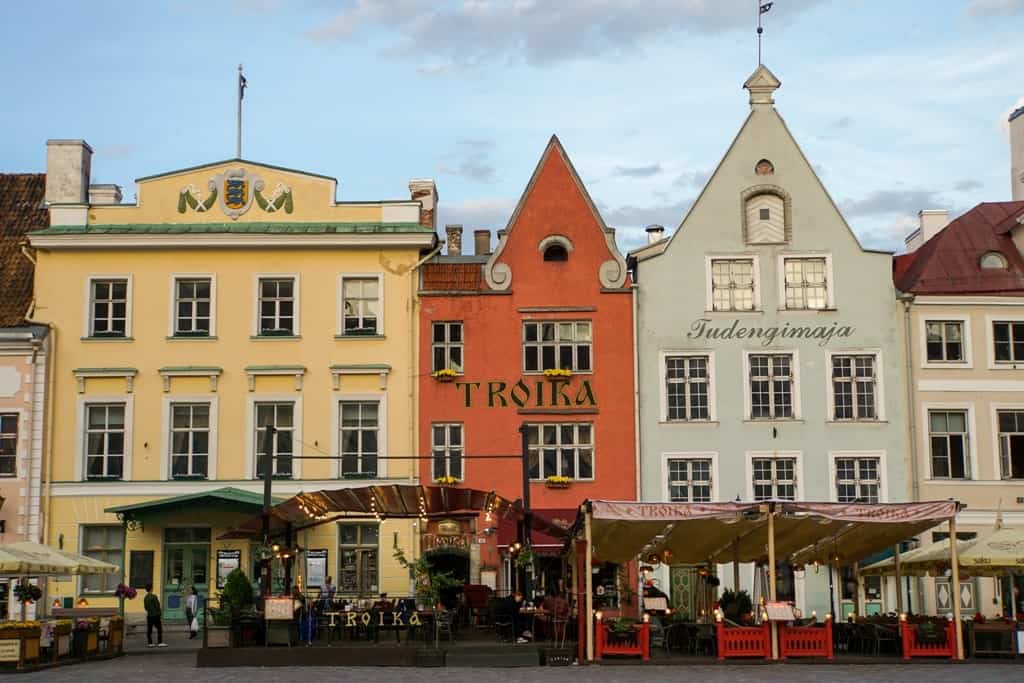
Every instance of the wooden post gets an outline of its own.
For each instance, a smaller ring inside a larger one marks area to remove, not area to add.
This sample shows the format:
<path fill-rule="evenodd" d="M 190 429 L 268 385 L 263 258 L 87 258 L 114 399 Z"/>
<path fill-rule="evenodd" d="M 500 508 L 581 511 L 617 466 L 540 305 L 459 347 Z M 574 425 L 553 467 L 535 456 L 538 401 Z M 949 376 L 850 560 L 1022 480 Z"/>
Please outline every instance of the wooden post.
<path fill-rule="evenodd" d="M 586 653 L 587 662 L 594 660 L 594 633 L 592 569 L 592 512 L 588 509 L 585 513 L 585 524 L 584 528 L 585 534 L 584 577 L 585 603 L 585 611 L 581 617 L 586 619 L 587 626 L 586 633 L 587 646 Z"/>
<path fill-rule="evenodd" d="M 955 515 L 949 519 L 949 529 L 951 565 L 951 588 L 953 607 L 954 626 L 956 637 L 956 659 L 960 660 L 964 658 L 963 636 L 961 618 L 960 591 L 956 521 Z"/>
<path fill-rule="evenodd" d="M 733 591 L 738 593 L 739 589 L 740 578 L 739 559 L 739 541 L 738 539 L 733 542 Z"/>
<path fill-rule="evenodd" d="M 903 603 L 901 585 L 901 562 L 900 547 L 897 543 L 894 547 L 895 573 L 896 597 L 897 613 L 903 613 Z"/>
<path fill-rule="evenodd" d="M 769 600 L 773 602 L 777 599 L 775 538 L 774 519 L 774 504 L 768 504 L 768 569 L 767 567 Z M 773 621 L 770 624 L 771 650 L 771 660 L 778 660 L 778 634 L 777 623 Z"/>

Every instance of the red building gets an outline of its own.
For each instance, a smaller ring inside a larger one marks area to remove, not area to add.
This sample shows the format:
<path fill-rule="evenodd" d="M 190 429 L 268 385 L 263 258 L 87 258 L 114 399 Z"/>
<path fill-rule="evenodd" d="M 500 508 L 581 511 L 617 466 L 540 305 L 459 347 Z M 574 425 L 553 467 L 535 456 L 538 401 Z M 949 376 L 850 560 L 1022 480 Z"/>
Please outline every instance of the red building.
<path fill-rule="evenodd" d="M 454 476 L 458 485 L 496 492 L 512 500 L 523 496 L 522 460 L 473 458 L 482 455 L 516 455 L 522 453 L 520 427 L 526 425 L 529 441 L 530 505 L 538 526 L 571 524 L 582 501 L 588 498 L 636 500 L 637 490 L 633 333 L 633 290 L 611 229 L 607 228 L 557 138 L 552 137 L 495 249 L 491 252 L 489 231 L 475 231 L 475 255 L 461 254 L 461 226 L 448 226 L 448 253 L 431 259 L 421 270 L 419 437 L 421 454 L 434 456 L 420 462 L 423 482 Z M 423 532 L 424 547 L 434 564 L 465 575 L 470 583 L 494 583 L 498 591 L 511 589 L 517 581 L 508 549 L 517 540 L 515 524 L 480 516 L 475 527 L 432 524 Z M 531 534 L 538 563 L 535 588 L 556 588 L 563 578 L 558 541 L 539 530 Z M 631 580 L 613 567 L 605 567 L 595 584 L 610 602 Z"/>

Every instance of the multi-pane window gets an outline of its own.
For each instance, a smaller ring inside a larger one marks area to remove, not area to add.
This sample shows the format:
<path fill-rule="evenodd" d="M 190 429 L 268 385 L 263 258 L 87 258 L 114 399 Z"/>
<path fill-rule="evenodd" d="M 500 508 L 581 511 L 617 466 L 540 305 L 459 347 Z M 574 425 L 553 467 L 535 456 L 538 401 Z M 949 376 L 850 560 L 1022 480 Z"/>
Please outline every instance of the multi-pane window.
<path fill-rule="evenodd" d="M 587 321 L 564 321 L 540 322 L 523 322 L 524 372 L 541 372 L 548 369 L 565 369 L 582 372 L 588 372 L 592 370 L 591 351 L 591 323 Z"/>
<path fill-rule="evenodd" d="M 993 322 L 993 329 L 995 363 L 1019 363 L 1024 362 L 1024 321 L 1018 322 Z"/>
<path fill-rule="evenodd" d="M 781 419 L 794 417 L 793 396 L 793 356 L 789 354 L 756 354 L 749 357 L 751 419 Z"/>
<path fill-rule="evenodd" d="M 432 327 L 432 371 L 435 372 L 440 370 L 449 369 L 459 373 L 463 373 L 463 322 L 433 322 Z"/>
<path fill-rule="evenodd" d="M 171 404 L 171 478 L 205 478 L 208 474 L 208 465 L 210 445 L 210 404 L 206 403 Z"/>
<path fill-rule="evenodd" d="M 290 336 L 295 334 L 295 316 L 296 312 L 295 279 L 290 278 L 259 278 L 259 336 Z"/>
<path fill-rule="evenodd" d="M 125 337 L 127 333 L 128 279 L 95 279 L 91 281 L 90 304 L 90 336 L 99 337 Z"/>
<path fill-rule="evenodd" d="M 876 393 L 876 359 L 874 355 L 837 355 L 832 357 L 832 378 L 834 413 L 834 420 L 877 420 Z"/>
<path fill-rule="evenodd" d="M 378 473 L 378 449 L 380 422 L 379 417 L 380 406 L 376 401 L 342 401 L 339 405 L 340 414 L 339 427 L 340 431 L 339 440 L 341 451 L 341 475 L 346 478 L 369 478 L 376 477 Z"/>
<path fill-rule="evenodd" d="M 123 567 L 124 543 L 124 528 L 121 524 L 111 525 L 81 526 L 82 537 L 81 554 L 87 557 L 112 564 L 119 567 Z M 113 593 L 120 580 L 121 571 L 111 574 L 82 575 L 81 580 L 81 589 L 83 593 Z"/>
<path fill-rule="evenodd" d="M 752 459 L 752 483 L 754 501 L 777 499 L 784 500 L 795 500 L 796 494 L 796 459 L 785 457 L 772 458 L 766 457 L 757 457 Z"/>
<path fill-rule="evenodd" d="M 85 407 L 86 419 L 85 432 L 86 448 L 86 479 L 120 479 L 123 474 L 125 447 L 125 404 L 90 404 Z"/>
<path fill-rule="evenodd" d="M 669 421 L 710 420 L 709 403 L 709 356 L 666 356 L 665 363 L 666 399 L 667 397 L 666 416 Z"/>
<path fill-rule="evenodd" d="M 1017 410 L 997 411 L 999 435 L 1000 473 L 1002 479 L 1024 479 L 1024 411 Z"/>
<path fill-rule="evenodd" d="M 257 479 L 264 476 L 267 457 L 267 435 L 268 427 L 273 427 L 276 431 L 270 442 L 273 465 L 271 472 L 274 477 L 288 478 L 292 477 L 294 446 L 293 440 L 295 427 L 294 415 L 296 406 L 290 402 L 255 403 L 255 430 L 256 472 Z"/>
<path fill-rule="evenodd" d="M 948 411 L 934 410 L 928 412 L 931 467 L 932 478 L 959 479 L 970 479 L 967 422 L 967 413 L 963 411 Z"/>
<path fill-rule="evenodd" d="M 182 278 L 175 281 L 175 313 L 174 336 L 181 336 L 205 337 L 211 335 L 211 319 L 212 285 L 210 278 Z"/>
<path fill-rule="evenodd" d="M 928 320 L 926 324 L 926 354 L 928 362 L 963 362 L 965 358 L 964 349 L 963 322 L 957 321 L 938 321 Z"/>
<path fill-rule="evenodd" d="M 463 437 L 463 425 L 456 423 L 441 424 L 435 423 L 432 427 L 432 468 L 433 478 L 448 477 L 463 478 L 463 454 L 464 450 Z"/>
<path fill-rule="evenodd" d="M 784 258 L 785 300 L 787 309 L 826 309 L 829 303 L 826 259 L 822 257 Z"/>
<path fill-rule="evenodd" d="M 712 460 L 703 458 L 668 459 L 668 482 L 669 500 L 673 502 L 710 502 L 712 486 Z"/>
<path fill-rule="evenodd" d="M 563 476 L 575 479 L 592 479 L 594 474 L 593 428 L 591 423 L 546 423 L 527 425 L 529 465 L 529 478 L 536 480 L 554 476 Z"/>
<path fill-rule="evenodd" d="M 376 277 L 344 277 L 342 283 L 342 304 L 343 316 L 342 335 L 377 335 L 381 333 L 379 328 L 378 321 L 380 309 L 380 280 Z"/>
<path fill-rule="evenodd" d="M 0 477 L 11 477 L 16 476 L 18 429 L 18 414 L 11 413 L 9 414 L 0 414 Z"/>
<path fill-rule="evenodd" d="M 837 502 L 847 503 L 878 503 L 880 486 L 879 471 L 879 459 L 870 457 L 843 457 L 835 459 L 836 487 Z"/>
<path fill-rule="evenodd" d="M 714 311 L 749 311 L 755 308 L 754 290 L 755 288 L 753 259 L 712 259 L 711 265 L 712 307 Z"/>
<path fill-rule="evenodd" d="M 339 554 L 338 589 L 341 594 L 354 597 L 376 597 L 378 593 L 379 529 L 376 524 L 339 524 Z"/>

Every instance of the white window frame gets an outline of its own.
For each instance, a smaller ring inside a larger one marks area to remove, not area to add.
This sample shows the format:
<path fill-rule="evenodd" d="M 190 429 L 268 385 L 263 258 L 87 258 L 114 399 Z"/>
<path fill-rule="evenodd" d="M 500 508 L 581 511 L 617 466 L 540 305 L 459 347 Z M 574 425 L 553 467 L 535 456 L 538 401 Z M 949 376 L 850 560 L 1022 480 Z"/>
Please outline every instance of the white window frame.
<path fill-rule="evenodd" d="M 919 423 L 921 456 L 919 460 L 920 476 L 921 480 L 940 485 L 958 485 L 979 480 L 978 459 L 978 433 L 976 421 L 976 409 L 974 403 L 960 402 L 928 402 L 920 404 L 920 419 Z M 970 470 L 968 478 L 964 479 L 940 478 L 932 478 L 931 457 L 930 428 L 929 414 L 932 411 L 965 411 L 967 415 L 967 438 L 968 458 Z M 994 455 L 998 459 L 998 450 Z"/>
<path fill-rule="evenodd" d="M 217 299 L 216 290 L 216 273 L 172 273 L 170 277 L 169 300 L 169 313 L 167 337 L 177 339 L 210 339 L 217 337 L 216 326 Z M 209 336 L 176 336 L 178 315 L 177 308 L 177 285 L 179 280 L 201 280 L 206 279 L 210 281 L 210 309 Z"/>
<path fill-rule="evenodd" d="M 0 414 L 15 415 L 17 435 L 16 436 L 14 457 L 15 461 L 14 475 L 0 475 L 0 481 L 8 481 L 22 478 L 19 468 L 22 462 L 23 455 L 25 455 L 23 445 L 28 443 L 24 420 L 26 413 L 25 409 L 10 407 L 0 407 Z"/>
<path fill-rule="evenodd" d="M 93 340 L 132 340 L 133 278 L 131 274 L 119 273 L 111 274 L 89 274 L 86 279 L 82 338 Z M 103 281 L 106 280 L 126 280 L 127 284 L 126 291 L 126 309 L 125 332 L 124 337 L 110 336 L 93 336 L 92 286 L 95 281 Z"/>
<path fill-rule="evenodd" d="M 556 327 L 560 324 L 569 323 L 574 324 L 574 338 L 575 336 L 575 324 L 586 323 L 590 326 L 590 339 L 587 343 L 590 348 L 590 368 L 583 370 L 572 368 L 573 374 L 594 374 L 596 370 L 596 360 L 594 351 L 596 326 L 593 318 L 549 319 L 526 318 L 519 320 L 521 365 L 523 375 L 542 375 L 544 370 L 549 368 L 544 368 L 541 347 L 546 344 L 539 339 L 534 342 L 528 342 L 525 338 L 525 325 L 530 324 L 541 326 L 547 323 L 553 323 Z M 538 359 L 540 370 L 526 370 L 526 351 L 529 346 L 538 348 Z M 573 358 L 574 367 L 577 360 L 576 347 L 584 343 L 579 341 L 563 342 L 557 340 L 551 343 L 555 345 L 556 367 L 558 363 L 559 347 L 565 344 L 571 345 L 574 349 Z"/>
<path fill-rule="evenodd" d="M 209 448 L 206 479 L 197 481 L 212 481 L 217 479 L 217 458 L 219 397 L 215 394 L 170 394 L 162 397 L 161 452 L 161 466 L 162 478 L 167 481 L 174 480 L 172 474 L 171 450 L 172 404 L 196 404 L 205 403 L 209 405 Z"/>
<path fill-rule="evenodd" d="M 829 470 L 830 494 L 829 501 L 838 502 L 837 478 L 837 471 L 836 460 L 844 458 L 870 458 L 878 460 L 879 488 L 879 503 L 885 503 L 889 502 L 888 481 L 888 471 L 886 459 L 886 450 L 874 450 L 870 451 L 829 451 Z"/>
<path fill-rule="evenodd" d="M 718 421 L 715 385 L 716 381 L 715 350 L 700 350 L 688 349 L 684 350 L 662 349 L 659 354 L 659 365 L 658 369 L 659 377 L 660 422 L 667 424 L 703 424 L 714 423 Z M 668 419 L 667 360 L 671 356 L 708 357 L 708 409 L 709 415 L 707 419 L 689 420 Z"/>
<path fill-rule="evenodd" d="M 433 442 L 434 429 L 442 426 L 445 430 L 445 443 L 441 446 L 444 452 L 445 468 L 445 476 L 450 476 L 450 464 L 453 457 L 449 454 L 452 449 L 450 442 L 450 427 L 457 426 L 461 431 L 461 444 L 458 449 L 463 453 L 459 456 L 461 475 L 457 479 L 464 482 L 466 478 L 466 430 L 464 422 L 452 421 L 430 422 L 430 447 L 431 453 L 430 464 L 431 480 L 434 480 L 434 462 L 435 452 L 439 447 Z"/>
<path fill-rule="evenodd" d="M 802 419 L 800 384 L 801 374 L 800 370 L 799 353 L 796 349 L 778 349 L 771 347 L 766 347 L 762 349 L 743 349 L 743 374 L 741 380 L 741 384 L 744 400 L 744 421 L 761 423 L 776 422 L 790 422 Z M 792 355 L 792 389 L 793 413 L 792 417 L 778 418 L 752 418 L 752 401 L 750 381 L 750 359 L 751 355 Z"/>
<path fill-rule="evenodd" d="M 301 395 L 297 392 L 285 394 L 263 394 L 255 393 L 246 396 L 246 435 L 245 440 L 247 467 L 246 475 L 248 480 L 255 480 L 257 469 L 256 463 L 255 416 L 256 405 L 263 403 L 293 403 L 293 419 L 294 423 L 293 434 L 293 443 L 292 480 L 302 479 L 302 459 L 294 456 L 300 456 L 304 454 L 304 448 L 302 444 L 303 410 L 303 401 Z M 289 481 L 284 478 L 280 481 Z"/>
<path fill-rule="evenodd" d="M 763 312 L 761 292 L 760 259 L 757 254 L 747 253 L 713 253 L 705 255 L 705 312 L 717 314 L 750 314 Z M 718 311 L 714 309 L 713 286 L 713 272 L 712 268 L 713 262 L 719 260 L 753 260 L 753 310 L 740 310 Z"/>
<path fill-rule="evenodd" d="M 721 500 L 719 490 L 719 471 L 718 460 L 719 452 L 713 451 L 701 452 L 697 451 L 662 452 L 660 474 L 661 480 L 662 500 L 670 501 L 670 489 L 668 481 L 669 469 L 669 461 L 676 460 L 711 460 L 711 502 Z"/>
<path fill-rule="evenodd" d="M 462 360 L 461 368 L 454 371 L 459 375 L 463 375 L 465 371 L 466 360 L 465 353 L 465 330 L 466 326 L 464 320 L 432 320 L 430 323 L 430 362 L 431 372 L 435 372 L 442 369 L 452 369 L 450 352 L 452 348 L 459 347 Z M 443 348 L 445 352 L 445 358 L 446 362 L 444 368 L 434 368 L 434 352 L 437 347 Z M 435 342 L 433 332 L 435 325 L 445 325 L 445 331 L 446 341 L 442 342 Z M 452 342 L 448 340 L 449 334 L 449 326 L 457 324 L 460 327 L 460 342 Z"/>
<path fill-rule="evenodd" d="M 856 424 L 886 422 L 883 357 L 881 349 L 864 348 L 866 349 L 853 349 L 831 350 L 827 352 L 826 387 L 826 397 L 828 410 L 826 422 L 840 424 Z M 834 356 L 869 356 L 874 356 L 875 370 L 875 406 L 876 418 L 835 419 L 835 398 L 832 383 L 832 364 Z"/>
<path fill-rule="evenodd" d="M 927 369 L 973 369 L 973 357 L 971 323 L 971 316 L 953 314 L 949 315 L 943 314 L 931 314 L 927 315 L 921 314 L 918 319 L 919 350 L 920 356 L 920 367 Z M 929 361 L 927 353 L 927 322 L 960 322 L 962 327 L 963 354 L 964 358 L 962 361 Z"/>
<path fill-rule="evenodd" d="M 132 481 L 132 471 L 134 394 L 94 395 L 87 394 L 78 396 L 76 409 L 77 415 L 75 456 L 75 481 L 88 481 L 86 474 L 86 450 L 87 442 L 85 437 L 86 423 L 86 407 L 91 404 L 105 404 L 120 403 L 125 405 L 125 447 L 124 460 L 121 479 L 111 481 Z"/>
<path fill-rule="evenodd" d="M 1024 369 L 1024 359 L 1014 362 L 1000 361 L 996 362 L 994 345 L 995 341 L 994 328 L 994 323 L 999 322 L 1016 323 L 1020 323 L 1024 322 L 1024 315 L 986 315 L 986 339 L 987 349 L 988 369 L 993 370 L 1020 370 Z"/>
<path fill-rule="evenodd" d="M 301 279 L 299 273 L 254 273 L 253 278 L 253 310 L 252 337 L 260 339 L 287 339 L 301 336 Z M 294 321 L 292 335 L 287 336 L 261 335 L 260 314 L 261 290 L 260 284 L 262 279 L 289 279 L 293 280 L 294 301 L 293 306 L 293 317 Z"/>
<path fill-rule="evenodd" d="M 332 477 L 337 480 L 350 481 L 375 481 L 371 479 L 366 480 L 354 479 L 348 480 L 343 478 L 342 471 L 340 433 L 340 407 L 342 402 L 378 402 L 378 448 L 377 479 L 385 479 L 388 475 L 388 460 L 381 457 L 388 455 L 387 445 L 388 427 L 387 394 L 381 393 L 339 393 L 333 396 L 330 402 L 331 410 L 330 420 L 331 428 L 331 454 L 337 456 L 332 465 Z"/>
<path fill-rule="evenodd" d="M 591 455 L 591 476 L 586 478 L 576 476 L 571 479 L 575 481 L 588 482 L 597 480 L 597 467 L 596 422 L 583 420 L 560 422 L 553 421 L 545 422 L 529 422 L 525 423 L 527 427 L 535 427 L 539 429 L 545 426 L 555 425 L 559 429 L 566 425 L 589 425 L 591 434 L 591 441 L 590 445 Z M 538 466 L 541 475 L 538 479 L 530 478 L 530 482 L 543 482 L 550 476 L 558 476 L 557 473 L 543 473 L 543 453 L 538 453 Z M 543 451 L 539 433 L 538 438 L 538 451 Z M 576 470 L 578 474 L 579 453 L 576 457 Z"/>
<path fill-rule="evenodd" d="M 121 563 L 123 569 L 127 567 L 128 551 L 125 533 L 117 533 L 117 528 L 122 525 L 118 523 L 110 524 L 102 522 L 78 522 L 78 553 L 85 556 L 85 532 L 86 528 L 106 527 L 114 531 L 113 537 L 121 539 Z M 115 587 L 108 591 L 88 591 L 84 590 L 85 576 L 79 576 L 76 582 L 78 593 L 84 596 L 92 595 L 97 598 L 102 597 L 113 597 Z M 104 582 L 116 582 L 115 575 L 106 575 Z"/>
<path fill-rule="evenodd" d="M 367 338 L 371 339 L 385 336 L 385 290 L 383 273 L 372 273 L 344 272 L 337 275 L 336 311 L 336 336 L 350 339 Z M 378 302 L 377 331 L 375 335 L 360 335 L 346 334 L 344 328 L 344 283 L 345 279 L 378 279 Z"/>
<path fill-rule="evenodd" d="M 753 459 L 760 458 L 780 459 L 784 458 L 795 459 L 794 468 L 794 475 L 796 479 L 794 490 L 794 499 L 798 501 L 804 499 L 804 478 L 803 451 L 746 451 L 745 463 L 746 495 L 747 501 L 754 501 L 753 470 Z"/>
<path fill-rule="evenodd" d="M 835 310 L 835 284 L 832 256 L 830 252 L 786 252 L 779 255 L 777 264 L 778 286 L 778 309 L 782 311 L 800 313 L 812 313 Z M 788 308 L 786 300 L 785 262 L 791 259 L 825 259 L 826 295 L 826 308 Z"/>
<path fill-rule="evenodd" d="M 1024 402 L 1019 403 L 993 403 L 989 404 L 991 434 L 993 443 L 992 453 L 993 479 L 999 482 L 1011 485 L 1024 483 L 1024 479 L 1002 479 L 1002 467 L 1000 459 L 1000 432 L 998 420 L 998 413 L 1011 411 L 1016 412 L 1024 412 Z"/>

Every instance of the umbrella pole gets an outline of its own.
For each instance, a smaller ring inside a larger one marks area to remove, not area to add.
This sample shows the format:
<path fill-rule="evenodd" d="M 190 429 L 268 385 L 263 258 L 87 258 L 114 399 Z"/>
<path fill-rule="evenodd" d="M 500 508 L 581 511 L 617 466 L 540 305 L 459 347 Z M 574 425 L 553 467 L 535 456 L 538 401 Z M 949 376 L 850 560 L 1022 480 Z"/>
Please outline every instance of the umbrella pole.
<path fill-rule="evenodd" d="M 588 662 L 593 661 L 594 653 L 594 635 L 593 596 L 592 553 L 592 512 L 588 509 L 585 514 L 585 541 L 584 572 L 585 610 L 581 618 L 585 618 L 587 626 L 585 633 L 586 637 L 586 658 Z"/>
<path fill-rule="evenodd" d="M 738 593 L 739 589 L 740 578 L 739 559 L 739 541 L 738 539 L 733 542 L 733 591 Z"/>
<path fill-rule="evenodd" d="M 956 636 L 956 658 L 961 661 L 964 657 L 963 637 L 961 620 L 960 591 L 957 538 L 956 533 L 956 520 L 954 516 L 949 519 L 950 550 L 952 574 L 951 579 L 954 623 Z"/>
<path fill-rule="evenodd" d="M 768 569 L 767 567 L 769 600 L 775 602 L 777 598 L 776 571 L 775 535 L 774 522 L 774 510 L 772 505 L 769 505 L 768 522 Z M 778 655 L 777 622 L 771 620 L 770 624 L 771 638 L 771 652 L 772 660 L 778 660 Z"/>
<path fill-rule="evenodd" d="M 896 595 L 897 613 L 903 613 L 903 602 L 901 586 L 901 557 L 899 544 L 894 545 L 895 573 L 895 581 Z"/>

